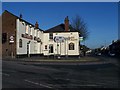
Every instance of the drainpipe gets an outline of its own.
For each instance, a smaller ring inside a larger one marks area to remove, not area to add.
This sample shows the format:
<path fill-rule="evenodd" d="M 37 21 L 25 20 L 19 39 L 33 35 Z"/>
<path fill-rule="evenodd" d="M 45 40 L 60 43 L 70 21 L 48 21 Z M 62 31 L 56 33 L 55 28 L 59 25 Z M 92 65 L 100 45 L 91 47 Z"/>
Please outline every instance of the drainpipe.
<path fill-rule="evenodd" d="M 27 52 L 28 56 L 29 57 L 30 57 L 29 50 L 29 45 L 31 41 L 28 41 L 27 44 L 28 45 L 27 48 L 28 52 L 27 50 L 28 54 Z"/>

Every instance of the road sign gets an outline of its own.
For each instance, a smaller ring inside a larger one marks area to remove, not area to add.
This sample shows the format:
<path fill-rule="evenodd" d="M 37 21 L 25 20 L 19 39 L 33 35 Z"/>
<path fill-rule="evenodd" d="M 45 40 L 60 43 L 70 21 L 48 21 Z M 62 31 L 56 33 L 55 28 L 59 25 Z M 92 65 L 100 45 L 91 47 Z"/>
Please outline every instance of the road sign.
<path fill-rule="evenodd" d="M 10 39 L 14 39 L 14 36 L 10 36 Z"/>

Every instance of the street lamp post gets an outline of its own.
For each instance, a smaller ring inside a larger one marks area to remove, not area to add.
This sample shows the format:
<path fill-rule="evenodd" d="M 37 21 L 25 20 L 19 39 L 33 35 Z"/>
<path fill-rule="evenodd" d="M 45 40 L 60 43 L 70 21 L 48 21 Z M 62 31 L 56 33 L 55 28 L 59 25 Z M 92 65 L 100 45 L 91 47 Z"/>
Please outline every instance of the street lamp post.
<path fill-rule="evenodd" d="M 79 46 L 80 46 L 80 42 L 83 41 L 83 37 L 79 37 Z M 80 49 L 81 47 L 79 47 L 79 59 L 80 57 L 81 52 Z"/>

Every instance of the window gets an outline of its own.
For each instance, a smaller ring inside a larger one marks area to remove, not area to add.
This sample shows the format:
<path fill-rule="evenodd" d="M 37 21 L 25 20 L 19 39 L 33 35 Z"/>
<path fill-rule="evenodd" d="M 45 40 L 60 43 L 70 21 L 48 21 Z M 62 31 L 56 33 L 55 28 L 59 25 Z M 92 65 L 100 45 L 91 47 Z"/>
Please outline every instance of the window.
<path fill-rule="evenodd" d="M 74 43 L 70 43 L 69 46 L 69 50 L 74 50 Z"/>
<path fill-rule="evenodd" d="M 37 31 L 37 37 L 40 37 L 40 31 Z"/>
<path fill-rule="evenodd" d="M 7 33 L 2 33 L 2 43 L 5 43 L 7 40 Z"/>
<path fill-rule="evenodd" d="M 34 36 L 37 36 L 37 30 L 34 30 Z"/>
<path fill-rule="evenodd" d="M 32 28 L 30 26 L 30 35 L 32 35 Z"/>
<path fill-rule="evenodd" d="M 28 25 L 26 25 L 26 29 L 25 27 L 26 30 L 27 35 L 28 33 Z"/>
<path fill-rule="evenodd" d="M 22 48 L 22 39 L 19 39 L 19 47 Z"/>
<path fill-rule="evenodd" d="M 45 49 L 47 49 L 47 45 L 45 45 Z"/>
<path fill-rule="evenodd" d="M 49 47 L 49 53 L 53 53 L 53 44 L 50 44 Z"/>
<path fill-rule="evenodd" d="M 37 51 L 37 44 L 38 43 L 34 42 L 34 51 Z"/>
<path fill-rule="evenodd" d="M 53 33 L 49 33 L 49 39 L 53 39 Z"/>

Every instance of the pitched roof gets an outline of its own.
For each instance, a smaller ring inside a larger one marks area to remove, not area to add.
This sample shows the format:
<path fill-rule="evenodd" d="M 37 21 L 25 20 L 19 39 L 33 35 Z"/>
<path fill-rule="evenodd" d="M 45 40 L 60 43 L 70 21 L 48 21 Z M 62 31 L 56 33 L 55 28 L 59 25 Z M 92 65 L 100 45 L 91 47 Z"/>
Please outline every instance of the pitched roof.
<path fill-rule="evenodd" d="M 19 19 L 22 21 L 23 21 L 28 24 L 34 27 L 36 26 L 23 19 L 17 16 L 10 12 L 6 10 L 2 13 L 6 12 L 10 14 Z M 39 28 L 39 30 L 43 31 L 43 30 Z"/>
<path fill-rule="evenodd" d="M 65 31 L 65 24 L 60 24 L 56 26 L 44 31 L 45 33 L 54 32 L 79 32 L 77 31 L 70 26 L 69 27 L 70 30 L 69 31 Z"/>

